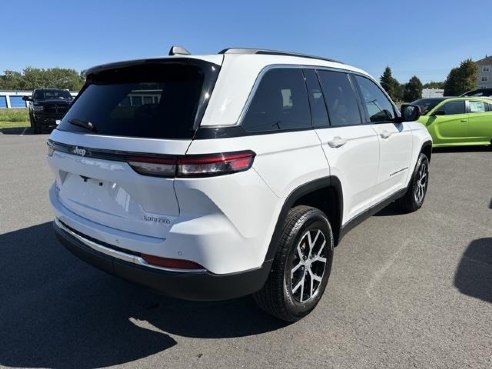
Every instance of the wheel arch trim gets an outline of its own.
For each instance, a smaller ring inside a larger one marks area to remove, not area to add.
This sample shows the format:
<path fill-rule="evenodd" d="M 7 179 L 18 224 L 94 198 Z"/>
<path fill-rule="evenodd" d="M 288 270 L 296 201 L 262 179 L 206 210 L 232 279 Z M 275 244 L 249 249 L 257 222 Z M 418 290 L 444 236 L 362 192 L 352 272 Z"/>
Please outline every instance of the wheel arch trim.
<path fill-rule="evenodd" d="M 269 261 L 274 259 L 278 246 L 278 242 L 282 232 L 282 228 L 289 211 L 298 200 L 307 195 L 316 191 L 324 189 L 328 190 L 332 188 L 335 192 L 338 199 L 338 228 L 341 228 L 343 215 L 343 192 L 341 183 L 337 176 L 326 176 L 309 182 L 302 185 L 293 190 L 286 198 L 279 214 L 273 234 L 265 257 L 265 261 Z M 340 229 L 337 230 L 333 229 L 335 225 L 331 224 L 334 234 L 335 242 L 336 244 L 339 237 L 335 237 L 335 233 L 339 235 Z"/>

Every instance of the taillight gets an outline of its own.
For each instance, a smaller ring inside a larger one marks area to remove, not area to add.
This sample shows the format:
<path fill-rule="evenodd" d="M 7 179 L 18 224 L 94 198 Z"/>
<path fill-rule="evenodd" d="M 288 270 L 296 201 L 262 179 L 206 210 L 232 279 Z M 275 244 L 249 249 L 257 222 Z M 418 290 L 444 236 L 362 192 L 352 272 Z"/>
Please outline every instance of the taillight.
<path fill-rule="evenodd" d="M 140 174 L 153 176 L 166 177 L 173 177 L 176 172 L 177 158 L 165 158 L 143 157 L 130 157 L 128 163 L 134 170 Z"/>
<path fill-rule="evenodd" d="M 254 151 L 243 151 L 239 152 L 199 155 L 187 155 L 183 156 L 162 158 L 158 157 L 131 157 L 128 161 L 129 165 L 138 173 L 145 175 L 164 177 L 206 177 L 230 174 L 247 170 L 251 167 L 255 156 Z"/>

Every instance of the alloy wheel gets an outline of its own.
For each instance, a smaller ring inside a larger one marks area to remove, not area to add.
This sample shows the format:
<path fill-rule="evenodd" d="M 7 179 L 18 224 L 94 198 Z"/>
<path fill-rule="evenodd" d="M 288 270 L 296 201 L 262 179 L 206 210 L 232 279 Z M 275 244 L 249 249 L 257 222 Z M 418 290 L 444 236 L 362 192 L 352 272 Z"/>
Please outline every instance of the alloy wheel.
<path fill-rule="evenodd" d="M 316 297 L 323 279 L 324 274 L 327 261 L 327 252 L 326 237 L 320 229 L 310 229 L 303 234 L 291 258 L 290 285 L 290 289 L 294 300 L 300 303 L 304 303 Z"/>
<path fill-rule="evenodd" d="M 428 181 L 428 167 L 427 165 L 424 161 L 420 166 L 417 173 L 417 180 L 415 188 L 414 195 L 415 199 L 418 204 L 422 203 L 425 195 Z"/>

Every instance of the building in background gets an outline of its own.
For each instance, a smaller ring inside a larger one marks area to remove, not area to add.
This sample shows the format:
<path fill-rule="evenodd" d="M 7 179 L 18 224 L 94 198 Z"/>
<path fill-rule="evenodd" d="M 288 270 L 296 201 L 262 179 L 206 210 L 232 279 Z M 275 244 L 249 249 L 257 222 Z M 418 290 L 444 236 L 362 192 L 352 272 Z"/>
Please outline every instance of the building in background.
<path fill-rule="evenodd" d="M 444 93 L 444 89 L 436 89 L 432 88 L 430 89 L 423 89 L 422 92 L 422 98 L 428 98 L 443 97 Z"/>
<path fill-rule="evenodd" d="M 480 88 L 492 88 L 492 56 L 486 56 L 485 58 L 477 61 L 476 64 L 478 65 L 479 69 L 479 75 L 477 83 L 477 87 Z"/>

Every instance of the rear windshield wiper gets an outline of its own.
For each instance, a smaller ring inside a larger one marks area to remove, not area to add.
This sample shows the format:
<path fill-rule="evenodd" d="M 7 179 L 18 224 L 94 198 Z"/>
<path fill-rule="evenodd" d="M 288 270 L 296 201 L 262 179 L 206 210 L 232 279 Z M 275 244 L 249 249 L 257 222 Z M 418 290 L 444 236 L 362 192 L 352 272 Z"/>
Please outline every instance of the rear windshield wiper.
<path fill-rule="evenodd" d="M 68 120 L 69 123 L 86 129 L 91 131 L 95 132 L 97 131 L 95 125 L 91 122 L 79 119 L 73 118 Z"/>

